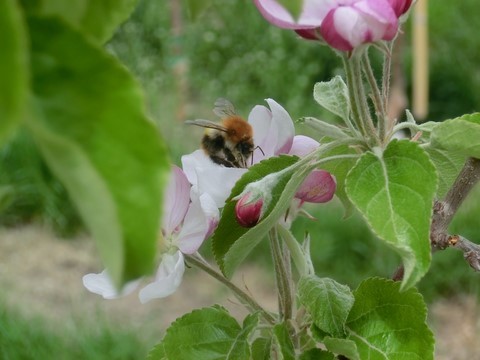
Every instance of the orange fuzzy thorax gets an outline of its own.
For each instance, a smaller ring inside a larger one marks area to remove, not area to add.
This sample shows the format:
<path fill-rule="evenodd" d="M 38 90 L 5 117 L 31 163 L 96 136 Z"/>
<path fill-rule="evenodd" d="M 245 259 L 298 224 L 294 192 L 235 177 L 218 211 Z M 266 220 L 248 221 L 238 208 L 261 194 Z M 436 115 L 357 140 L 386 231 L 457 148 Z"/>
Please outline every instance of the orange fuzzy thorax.
<path fill-rule="evenodd" d="M 250 139 L 253 137 L 253 130 L 250 124 L 242 118 L 238 116 L 230 116 L 222 120 L 222 124 L 228 131 L 228 139 L 233 142 L 236 143 Z"/>

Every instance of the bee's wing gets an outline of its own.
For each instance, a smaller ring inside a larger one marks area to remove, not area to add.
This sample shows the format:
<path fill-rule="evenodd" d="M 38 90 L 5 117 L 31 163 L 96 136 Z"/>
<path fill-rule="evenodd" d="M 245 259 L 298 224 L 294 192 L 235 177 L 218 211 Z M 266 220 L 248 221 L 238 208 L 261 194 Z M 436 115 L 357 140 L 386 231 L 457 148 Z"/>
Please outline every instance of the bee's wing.
<path fill-rule="evenodd" d="M 223 118 L 236 115 L 235 107 L 233 105 L 230 101 L 224 98 L 219 98 L 215 101 L 214 106 L 215 106 L 213 110 L 214 114 L 215 114 L 221 118 Z"/>
<path fill-rule="evenodd" d="M 211 121 L 203 119 L 197 119 L 195 120 L 189 120 L 185 121 L 185 124 L 194 125 L 206 128 L 210 128 L 225 132 L 228 132 L 228 129 L 221 125 Z"/>

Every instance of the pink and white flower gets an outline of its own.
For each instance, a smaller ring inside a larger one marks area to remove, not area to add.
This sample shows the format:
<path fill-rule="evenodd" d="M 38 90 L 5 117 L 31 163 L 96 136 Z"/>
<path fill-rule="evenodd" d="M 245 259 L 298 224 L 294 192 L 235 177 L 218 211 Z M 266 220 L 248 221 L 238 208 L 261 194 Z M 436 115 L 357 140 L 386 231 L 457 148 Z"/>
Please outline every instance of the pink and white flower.
<path fill-rule="evenodd" d="M 162 236 L 167 250 L 163 254 L 153 282 L 141 289 L 139 293 L 140 302 L 145 303 L 156 298 L 162 298 L 170 295 L 175 292 L 181 282 L 185 268 L 183 254 L 191 254 L 196 252 L 206 238 L 210 236 L 217 225 L 219 220 L 219 212 L 215 203 L 208 194 L 204 193 L 199 196 L 193 192 L 191 197 L 191 186 L 183 171 L 179 168 L 174 166 L 172 170 L 172 175 L 165 191 L 165 197 L 163 207 Z M 140 285 L 141 279 L 128 283 L 119 293 L 115 288 L 106 270 L 98 274 L 88 274 L 83 277 L 83 284 L 89 291 L 101 295 L 106 299 L 112 299 L 127 295 L 135 290 Z"/>
<path fill-rule="evenodd" d="M 412 4 L 412 0 L 303 0 L 303 9 L 298 19 L 294 19 L 292 15 L 281 5 L 275 0 L 254 0 L 255 4 L 265 19 L 274 25 L 282 28 L 295 30 L 300 35 L 308 39 L 323 39 L 332 47 L 342 51 L 350 51 L 362 44 L 374 42 L 381 40 L 393 40 L 398 30 L 398 18 L 408 10 Z"/>

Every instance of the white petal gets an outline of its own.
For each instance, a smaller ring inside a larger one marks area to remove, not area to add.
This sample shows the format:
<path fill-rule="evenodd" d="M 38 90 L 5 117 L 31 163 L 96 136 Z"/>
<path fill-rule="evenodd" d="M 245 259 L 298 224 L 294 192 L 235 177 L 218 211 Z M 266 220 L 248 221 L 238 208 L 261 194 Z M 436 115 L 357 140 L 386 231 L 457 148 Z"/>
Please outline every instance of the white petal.
<path fill-rule="evenodd" d="M 155 281 L 149 284 L 139 291 L 139 296 L 140 302 L 144 304 L 153 299 L 162 298 L 166 297 L 174 293 L 181 283 L 185 269 L 184 258 L 180 251 L 177 251 L 174 255 L 164 254 L 156 275 Z"/>
<path fill-rule="evenodd" d="M 166 234 L 172 234 L 175 229 L 180 225 L 184 218 L 190 202 L 190 185 L 185 173 L 179 168 L 173 165 L 172 171 L 167 188 L 165 190 L 165 195 L 163 210 L 163 223 L 162 228 Z"/>
<path fill-rule="evenodd" d="M 302 135 L 298 135 L 294 137 L 292 146 L 289 152 L 290 155 L 295 155 L 301 157 L 303 157 L 311 152 L 317 148 L 321 144 L 315 140 L 309 137 Z"/>
<path fill-rule="evenodd" d="M 84 275 L 82 279 L 84 287 L 89 291 L 93 293 L 101 295 L 105 299 L 115 299 L 120 297 L 125 296 L 131 293 L 136 289 L 138 285 L 141 280 L 135 280 L 130 282 L 125 285 L 120 293 L 116 289 L 107 272 L 105 270 L 100 273 L 96 274 L 92 273 Z"/>
<path fill-rule="evenodd" d="M 206 166 L 210 165 L 212 162 L 203 150 L 196 150 L 190 154 L 182 156 L 181 160 L 182 162 L 182 167 L 185 174 L 187 178 L 192 185 L 197 185 L 197 180 L 196 169 L 197 167 Z"/>
<path fill-rule="evenodd" d="M 292 145 L 293 139 L 295 132 L 293 122 L 290 116 L 286 110 L 280 105 L 272 99 L 266 99 L 272 113 L 272 126 L 271 130 L 276 136 L 275 155 L 277 155 L 289 152 Z"/>
<path fill-rule="evenodd" d="M 262 151 L 254 151 L 254 162 L 256 163 L 266 158 L 272 157 L 274 154 L 276 141 L 275 134 L 271 134 L 272 113 L 269 109 L 261 105 L 256 105 L 251 111 L 248 117 L 248 121 L 252 126 L 253 130 L 254 144 L 260 147 Z"/>
<path fill-rule="evenodd" d="M 176 244 L 182 253 L 189 254 L 196 252 L 203 242 L 205 240 L 209 227 L 206 215 L 201 206 L 200 198 L 192 198 L 192 202 L 189 208 L 177 240 Z M 202 195 L 209 197 L 207 193 Z"/>

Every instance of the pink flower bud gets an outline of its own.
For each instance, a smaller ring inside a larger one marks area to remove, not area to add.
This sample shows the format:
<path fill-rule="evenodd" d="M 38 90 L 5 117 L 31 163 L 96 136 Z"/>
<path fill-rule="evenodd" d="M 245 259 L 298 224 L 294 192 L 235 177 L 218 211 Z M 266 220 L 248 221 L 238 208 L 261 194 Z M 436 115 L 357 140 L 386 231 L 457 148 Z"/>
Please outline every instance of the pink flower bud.
<path fill-rule="evenodd" d="M 255 226 L 258 222 L 260 218 L 262 211 L 263 203 L 263 199 L 261 198 L 255 201 L 250 202 L 251 193 L 247 193 L 240 198 L 237 203 L 235 207 L 236 218 L 238 223 L 243 227 L 249 228 Z"/>
<path fill-rule="evenodd" d="M 413 1 L 411 0 L 388 0 L 388 1 L 393 9 L 397 17 L 399 17 L 405 13 L 409 10 L 411 6 Z"/>
<path fill-rule="evenodd" d="M 333 198 L 336 188 L 336 182 L 334 177 L 329 172 L 322 170 L 315 169 L 311 172 L 304 181 L 297 191 L 295 197 L 301 200 L 306 202 L 317 203 L 324 203 L 329 201 Z"/>

